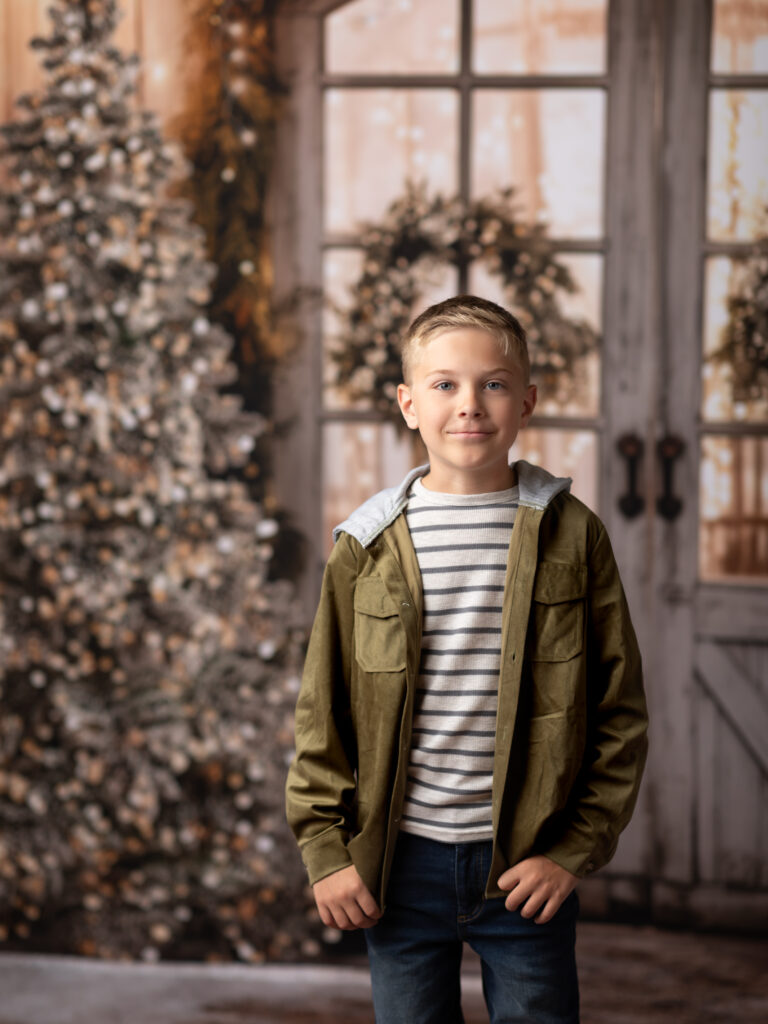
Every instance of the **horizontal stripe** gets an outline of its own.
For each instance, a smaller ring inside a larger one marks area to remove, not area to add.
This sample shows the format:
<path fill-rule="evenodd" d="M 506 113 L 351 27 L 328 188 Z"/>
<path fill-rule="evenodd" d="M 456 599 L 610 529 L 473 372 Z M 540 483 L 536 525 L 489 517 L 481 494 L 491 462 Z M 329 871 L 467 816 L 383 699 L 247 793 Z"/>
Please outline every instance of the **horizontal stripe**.
<path fill-rule="evenodd" d="M 474 590 L 480 590 L 486 593 L 491 594 L 495 592 L 500 593 L 504 590 L 504 584 L 471 584 L 467 587 L 425 587 L 423 592 L 425 597 L 429 594 L 464 594 Z"/>
<path fill-rule="evenodd" d="M 454 736 L 458 738 L 476 737 L 481 738 L 492 738 L 496 735 L 495 730 L 476 730 L 472 729 L 452 730 L 437 729 L 426 727 L 415 727 L 412 731 L 413 735 L 446 736 Z"/>
<path fill-rule="evenodd" d="M 459 710 L 431 709 L 427 710 L 421 706 L 416 715 L 431 716 L 448 716 L 479 717 L 496 716 L 496 711 L 488 709 L 470 710 L 463 711 Z"/>
<path fill-rule="evenodd" d="M 454 523 L 446 524 L 409 527 L 410 533 L 419 533 L 430 532 L 441 533 L 446 531 L 463 530 L 471 530 L 502 529 L 508 532 L 512 530 L 509 520 L 495 522 L 495 521 L 488 522 Z"/>
<path fill-rule="evenodd" d="M 454 574 L 458 572 L 483 570 L 487 572 L 496 571 L 506 573 L 506 564 L 490 564 L 486 565 L 480 564 L 475 564 L 471 565 L 445 566 L 420 568 L 421 574 L 446 573 Z"/>
<path fill-rule="evenodd" d="M 481 828 L 492 828 L 492 819 L 475 822 L 444 822 L 431 820 L 403 813 L 402 819 L 430 826 L 434 828 L 458 829 Z"/>
<path fill-rule="evenodd" d="M 488 751 L 467 750 L 454 748 L 434 748 L 421 746 L 418 748 L 422 753 L 439 754 L 449 754 L 467 757 L 468 758 L 483 758 L 492 757 L 496 754 L 494 750 Z"/>
<path fill-rule="evenodd" d="M 492 696 L 498 694 L 498 688 L 485 689 L 459 690 L 439 690 L 431 688 L 419 688 L 415 691 L 417 695 L 429 695 L 439 697 L 451 697 Z"/>
<path fill-rule="evenodd" d="M 457 805 L 461 810 L 487 809 L 488 805 L 487 801 L 473 802 L 467 801 L 462 802 Z M 430 802 L 421 800 L 415 797 L 410 796 L 405 806 L 412 804 L 427 808 L 444 809 L 441 805 L 436 805 Z M 458 795 L 456 790 L 453 795 Z"/>
<path fill-rule="evenodd" d="M 435 616 L 450 614 L 481 613 L 495 614 L 500 617 L 502 613 L 502 609 L 496 605 L 486 606 L 471 605 L 467 606 L 466 605 L 459 607 L 453 606 L 448 608 L 436 609 L 431 614 Z"/>
<path fill-rule="evenodd" d="M 457 793 L 467 792 L 471 795 L 480 795 L 486 791 L 484 790 L 468 790 L 458 790 L 454 787 L 450 787 L 440 786 L 436 784 L 423 782 L 419 779 L 409 775 L 408 777 L 408 781 L 424 787 L 424 788 L 440 792 L 451 793 Z"/>
<path fill-rule="evenodd" d="M 451 637 L 458 633 L 464 633 L 471 635 L 481 633 L 498 633 L 499 629 L 495 626 L 457 626 L 452 630 L 422 630 L 422 637 Z M 464 611 L 469 611 L 469 608 L 465 608 Z"/>
<path fill-rule="evenodd" d="M 502 550 L 507 551 L 509 547 L 509 543 L 471 543 L 467 544 L 455 544 L 427 546 L 418 545 L 418 554 L 442 552 L 458 553 L 459 552 L 481 550 Z"/>
<path fill-rule="evenodd" d="M 409 505 L 407 511 L 408 516 L 428 512 L 432 512 L 441 515 L 446 511 L 456 511 L 464 513 L 490 509 L 498 510 L 517 509 L 520 503 L 513 499 L 506 499 L 502 501 L 481 504 L 461 505 L 425 505 L 417 504 Z"/>
<path fill-rule="evenodd" d="M 430 647 L 426 648 L 422 647 L 422 653 L 430 655 L 460 655 L 472 657 L 483 654 L 492 655 L 501 655 L 501 647 L 489 648 L 462 648 L 458 649 L 454 648 L 444 649 Z"/>
<path fill-rule="evenodd" d="M 420 675 L 457 676 L 463 676 L 486 675 L 498 676 L 499 672 L 499 667 L 492 669 L 420 669 Z"/>
<path fill-rule="evenodd" d="M 472 776 L 481 776 L 492 780 L 492 772 L 485 770 L 464 769 L 456 767 L 448 767 L 438 766 L 431 763 L 429 764 L 418 762 L 419 769 L 439 774 L 455 774 L 463 777 Z"/>

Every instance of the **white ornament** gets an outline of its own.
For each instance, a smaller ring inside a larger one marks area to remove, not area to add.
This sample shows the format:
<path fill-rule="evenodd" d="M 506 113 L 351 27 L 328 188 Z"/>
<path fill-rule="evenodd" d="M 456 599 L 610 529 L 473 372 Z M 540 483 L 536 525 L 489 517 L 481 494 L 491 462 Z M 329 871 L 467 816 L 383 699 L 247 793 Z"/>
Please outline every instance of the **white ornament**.
<path fill-rule="evenodd" d="M 62 168 L 67 169 L 65 168 L 71 167 L 74 162 L 74 158 L 71 152 L 65 151 L 60 154 L 57 160 L 57 164 Z"/>
<path fill-rule="evenodd" d="M 234 168 L 228 166 L 222 170 L 220 175 L 221 179 L 227 183 L 232 182 L 236 177 L 236 172 Z"/>
<path fill-rule="evenodd" d="M 235 546 L 232 536 L 224 535 L 218 538 L 216 544 L 218 550 L 223 554 L 230 554 L 235 550 Z"/>
<path fill-rule="evenodd" d="M 36 374 L 41 377 L 49 376 L 51 371 L 51 364 L 49 360 L 41 359 L 36 366 Z"/>
<path fill-rule="evenodd" d="M 237 440 L 236 445 L 239 451 L 246 453 L 251 452 L 256 444 L 252 436 L 246 435 L 241 435 Z"/>
<path fill-rule="evenodd" d="M 277 522 L 273 519 L 264 519 L 257 524 L 256 530 L 256 534 L 259 539 L 267 539 L 273 537 L 278 533 L 279 527 Z"/>
<path fill-rule="evenodd" d="M 67 199 L 63 199 L 57 206 L 57 212 L 63 217 L 70 217 L 75 211 L 75 207 L 71 200 Z"/>
<path fill-rule="evenodd" d="M 193 321 L 192 328 L 193 333 L 198 336 L 205 336 L 209 331 L 211 326 L 209 320 L 205 317 L 199 316 Z"/>
<path fill-rule="evenodd" d="M 106 163 L 105 155 L 101 152 L 97 152 L 88 157 L 84 164 L 85 169 L 89 171 L 96 171 L 102 169 Z M 87 209 L 85 204 L 82 205 Z"/>
<path fill-rule="evenodd" d="M 187 394 L 191 394 L 196 392 L 198 388 L 198 383 L 199 383 L 197 375 L 193 373 L 187 373 L 182 376 L 181 381 L 182 391 Z"/>
<path fill-rule="evenodd" d="M 30 219 L 34 217 L 35 213 L 35 205 L 29 201 L 25 201 L 20 208 L 20 216 L 24 219 Z"/>
<path fill-rule="evenodd" d="M 38 317 L 40 313 L 40 308 L 36 300 L 30 299 L 23 302 L 21 310 L 24 319 L 32 320 Z"/>

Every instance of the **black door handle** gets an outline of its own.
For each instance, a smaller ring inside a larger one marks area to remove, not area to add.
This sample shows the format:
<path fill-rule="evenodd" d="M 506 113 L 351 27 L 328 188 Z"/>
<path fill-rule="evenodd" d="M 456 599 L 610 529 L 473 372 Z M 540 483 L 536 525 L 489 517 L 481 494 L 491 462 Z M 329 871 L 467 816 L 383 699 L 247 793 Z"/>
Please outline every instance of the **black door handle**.
<path fill-rule="evenodd" d="M 657 442 L 657 453 L 661 463 L 662 477 L 662 494 L 657 498 L 656 505 L 658 514 L 669 521 L 674 521 L 682 511 L 683 505 L 682 500 L 674 495 L 673 476 L 675 462 L 682 454 L 685 448 L 685 444 L 680 438 L 673 435 L 667 435 Z"/>
<path fill-rule="evenodd" d="M 627 468 L 627 492 L 619 498 L 618 503 L 620 509 L 626 518 L 631 519 L 642 513 L 645 506 L 644 498 L 638 493 L 638 472 L 644 449 L 644 442 L 637 434 L 628 433 L 621 436 L 617 442 L 617 448 L 619 452 L 625 459 Z"/>

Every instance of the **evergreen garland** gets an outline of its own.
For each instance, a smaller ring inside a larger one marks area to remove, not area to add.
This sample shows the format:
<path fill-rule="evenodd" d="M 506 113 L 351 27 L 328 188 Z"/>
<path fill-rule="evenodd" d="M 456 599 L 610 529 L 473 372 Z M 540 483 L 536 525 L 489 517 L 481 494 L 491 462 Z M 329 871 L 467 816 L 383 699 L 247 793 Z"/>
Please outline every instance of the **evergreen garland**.
<path fill-rule="evenodd" d="M 768 400 L 768 251 L 764 251 L 752 258 L 735 263 L 732 290 L 727 299 L 728 321 L 722 333 L 719 347 L 709 358 L 724 365 L 728 368 L 733 402 L 745 403 Z"/>
<path fill-rule="evenodd" d="M 420 287 L 418 273 L 427 275 L 448 265 L 462 266 L 479 259 L 501 282 L 505 302 L 525 326 L 529 341 L 533 380 L 545 387 L 548 396 L 564 403 L 584 385 L 584 358 L 597 349 L 600 337 L 588 323 L 565 316 L 560 305 L 561 296 L 579 291 L 568 268 L 553 254 L 543 225 L 523 226 L 510 188 L 497 196 L 465 203 L 457 198 L 429 197 L 424 187 L 409 183 L 403 196 L 391 203 L 381 223 L 362 226 L 363 270 L 350 291 L 350 304 L 336 309 L 341 329 L 332 341 L 331 356 L 336 368 L 336 383 L 351 400 L 364 399 L 402 429 L 402 419 L 393 400 L 401 378 L 400 343 L 412 318 L 419 311 Z"/>
<path fill-rule="evenodd" d="M 275 73 L 273 31 L 277 0 L 203 0 L 195 11 L 186 45 L 189 52 L 201 55 L 203 74 L 190 91 L 190 109 L 173 127 L 182 144 L 191 169 L 180 184 L 180 192 L 193 202 L 196 221 L 204 228 L 208 257 L 216 268 L 209 307 L 211 314 L 235 339 L 234 357 L 238 366 L 237 392 L 243 395 L 246 407 L 269 418 L 271 410 L 271 377 L 277 361 L 282 354 L 280 337 L 274 328 L 271 303 L 272 271 L 266 216 L 267 189 L 273 163 L 276 129 L 286 92 Z M 263 496 L 269 473 L 269 437 L 265 435 L 247 472 L 260 474 L 255 493 Z"/>

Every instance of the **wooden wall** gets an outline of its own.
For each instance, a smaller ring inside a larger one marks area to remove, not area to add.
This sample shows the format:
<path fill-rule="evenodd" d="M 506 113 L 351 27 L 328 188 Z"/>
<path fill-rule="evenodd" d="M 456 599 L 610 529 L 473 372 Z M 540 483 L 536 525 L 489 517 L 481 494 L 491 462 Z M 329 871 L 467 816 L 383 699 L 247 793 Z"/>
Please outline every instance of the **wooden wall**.
<path fill-rule="evenodd" d="M 124 15 L 116 33 L 116 44 L 126 52 L 137 52 L 144 58 L 138 100 L 139 104 L 156 112 L 166 127 L 184 110 L 189 84 L 194 81 L 195 72 L 187 56 L 189 50 L 187 35 L 199 0 L 119 0 Z M 23 92 L 40 88 L 43 76 L 40 62 L 41 52 L 30 49 L 29 41 L 35 34 L 48 34 L 50 22 L 47 12 L 51 0 L 0 0 L 0 121 L 4 123 L 13 117 L 15 98 Z"/>

